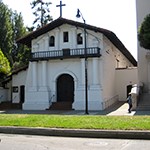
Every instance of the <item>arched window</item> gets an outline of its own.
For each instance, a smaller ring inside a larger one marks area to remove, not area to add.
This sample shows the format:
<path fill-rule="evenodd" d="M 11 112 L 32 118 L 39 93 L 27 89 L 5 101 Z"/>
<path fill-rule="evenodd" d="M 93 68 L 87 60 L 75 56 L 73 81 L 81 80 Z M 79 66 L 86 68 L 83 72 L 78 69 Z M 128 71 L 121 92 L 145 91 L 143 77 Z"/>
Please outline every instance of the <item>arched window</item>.
<path fill-rule="evenodd" d="M 55 46 L 55 37 L 54 36 L 50 36 L 49 41 L 49 46 L 51 47 Z"/>
<path fill-rule="evenodd" d="M 78 45 L 83 44 L 83 38 L 81 33 L 78 33 L 77 36 L 77 44 L 80 44 Z"/>

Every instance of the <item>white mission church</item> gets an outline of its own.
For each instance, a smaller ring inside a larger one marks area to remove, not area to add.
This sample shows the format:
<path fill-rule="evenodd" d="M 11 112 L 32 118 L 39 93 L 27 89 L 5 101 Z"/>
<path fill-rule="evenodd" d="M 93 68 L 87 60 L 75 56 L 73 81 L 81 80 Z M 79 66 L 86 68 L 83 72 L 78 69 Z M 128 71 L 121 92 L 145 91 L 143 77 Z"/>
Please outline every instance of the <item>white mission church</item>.
<path fill-rule="evenodd" d="M 62 109 L 68 108 L 78 110 L 85 110 L 85 65 L 84 32 L 84 24 L 82 23 L 66 19 L 61 17 L 49 24 L 37 30 L 18 40 L 17 42 L 24 44 L 32 48 L 31 59 L 27 70 L 25 84 L 25 99 L 23 105 L 23 109 L 37 110 L 43 110 L 51 108 L 54 109 L 58 107 Z M 137 64 L 135 60 L 129 52 L 113 32 L 104 29 L 89 25 L 86 25 L 86 32 L 87 48 L 86 46 L 88 61 L 87 65 L 88 83 L 88 102 L 89 110 L 103 110 L 114 103 L 121 98 L 120 100 L 125 100 L 126 96 L 126 89 L 128 85 L 137 83 L 136 71 L 133 67 Z M 124 89 L 119 89 L 122 85 Z M 122 69 L 116 69 L 118 68 L 124 68 Z"/>
<path fill-rule="evenodd" d="M 24 44 L 31 48 L 32 50 L 29 66 L 13 73 L 9 82 L 5 83 L 5 89 L 1 90 L 0 94 L 3 95 L 0 99 L 2 101 L 10 101 L 13 103 L 21 103 L 24 110 L 35 110 L 58 109 L 64 109 L 85 110 L 85 67 L 87 67 L 87 85 L 88 107 L 89 110 L 103 110 L 112 105 L 118 101 L 126 101 L 127 93 L 131 90 L 131 86 L 137 82 L 137 69 L 136 67 L 137 63 L 131 54 L 113 32 L 90 25 L 59 17 L 59 18 L 55 20 L 43 27 L 34 31 L 18 40 L 17 42 Z M 85 66 L 85 52 L 87 57 L 87 66 Z M 86 36 L 84 37 L 85 29 L 86 27 Z M 86 43 L 86 49 L 84 48 Z"/>

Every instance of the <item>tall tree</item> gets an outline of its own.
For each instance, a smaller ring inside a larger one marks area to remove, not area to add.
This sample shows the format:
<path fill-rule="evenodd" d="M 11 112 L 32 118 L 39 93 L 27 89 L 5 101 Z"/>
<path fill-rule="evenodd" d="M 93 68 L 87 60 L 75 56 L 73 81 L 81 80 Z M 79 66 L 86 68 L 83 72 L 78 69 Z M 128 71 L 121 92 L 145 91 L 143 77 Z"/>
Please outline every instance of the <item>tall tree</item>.
<path fill-rule="evenodd" d="M 138 39 L 140 43 L 140 46 L 146 49 L 150 50 L 150 14 L 148 14 L 144 19 L 144 20 L 141 25 L 138 32 Z"/>
<path fill-rule="evenodd" d="M 12 37 L 13 35 L 13 31 L 11 21 L 11 12 L 6 5 L 3 4 L 3 2 L 0 2 L 0 37 L 1 35 L 0 40 L 0 47 L 5 56 L 7 56 L 9 59 L 10 61 L 10 56 L 13 45 Z"/>
<path fill-rule="evenodd" d="M 10 63 L 11 67 L 16 66 L 16 64 L 20 65 L 28 62 L 30 52 L 29 48 L 19 44 L 16 44 L 16 39 L 17 39 L 23 36 L 27 33 L 23 22 L 23 18 L 21 14 L 21 13 L 19 14 L 15 11 L 10 10 L 7 5 L 0 1 L 0 47 L 5 56 L 7 57 Z"/>
<path fill-rule="evenodd" d="M 36 17 L 33 23 L 33 25 L 36 25 L 33 27 L 37 28 L 41 27 L 45 25 L 52 20 L 52 16 L 50 16 L 50 12 L 49 5 L 53 3 L 49 2 L 45 2 L 42 0 L 34 0 L 31 4 L 31 8 L 33 9 L 33 13 L 35 16 Z"/>
<path fill-rule="evenodd" d="M 13 32 L 14 30 L 13 35 L 13 44 L 12 55 L 13 63 L 13 67 L 17 67 L 16 66 L 28 63 L 29 59 L 28 61 L 30 53 L 30 49 L 25 46 L 26 45 L 18 44 L 16 43 L 16 39 L 18 39 L 23 36 L 27 34 L 26 28 L 24 27 L 23 18 L 21 14 L 22 13 L 18 14 L 15 10 L 12 14 L 12 20 Z"/>

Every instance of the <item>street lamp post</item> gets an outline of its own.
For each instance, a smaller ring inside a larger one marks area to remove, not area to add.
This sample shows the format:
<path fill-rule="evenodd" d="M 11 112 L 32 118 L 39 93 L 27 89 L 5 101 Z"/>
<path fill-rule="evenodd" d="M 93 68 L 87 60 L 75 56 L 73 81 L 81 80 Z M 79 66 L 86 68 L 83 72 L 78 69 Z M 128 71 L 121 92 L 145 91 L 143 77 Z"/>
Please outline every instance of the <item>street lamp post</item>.
<path fill-rule="evenodd" d="M 88 111 L 88 78 L 87 65 L 88 61 L 87 60 L 87 45 L 86 41 L 87 43 L 86 38 L 86 23 L 85 19 L 84 19 L 82 14 L 79 9 L 77 9 L 77 13 L 76 17 L 78 18 L 82 17 L 84 24 L 84 51 L 85 65 L 85 114 L 89 114 Z"/>

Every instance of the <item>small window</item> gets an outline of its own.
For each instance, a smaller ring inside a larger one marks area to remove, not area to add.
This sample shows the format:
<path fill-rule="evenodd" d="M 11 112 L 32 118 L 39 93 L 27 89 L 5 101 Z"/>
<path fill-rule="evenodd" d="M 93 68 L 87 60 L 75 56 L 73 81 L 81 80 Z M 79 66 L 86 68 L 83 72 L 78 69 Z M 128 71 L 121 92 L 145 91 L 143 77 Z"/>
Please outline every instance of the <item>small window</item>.
<path fill-rule="evenodd" d="M 55 37 L 53 36 L 52 35 L 49 39 L 49 45 L 50 47 L 54 47 L 55 45 Z"/>
<path fill-rule="evenodd" d="M 64 32 L 63 35 L 63 41 L 65 42 L 69 42 L 69 37 L 68 32 Z"/>
<path fill-rule="evenodd" d="M 18 93 L 18 86 L 14 86 L 12 87 L 13 93 Z"/>
<path fill-rule="evenodd" d="M 83 40 L 82 35 L 80 32 L 78 35 L 77 33 L 77 44 L 83 44 Z"/>

